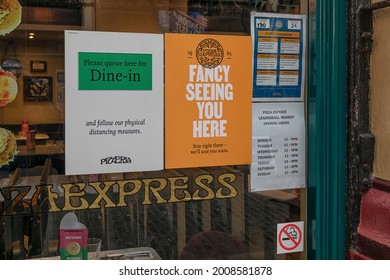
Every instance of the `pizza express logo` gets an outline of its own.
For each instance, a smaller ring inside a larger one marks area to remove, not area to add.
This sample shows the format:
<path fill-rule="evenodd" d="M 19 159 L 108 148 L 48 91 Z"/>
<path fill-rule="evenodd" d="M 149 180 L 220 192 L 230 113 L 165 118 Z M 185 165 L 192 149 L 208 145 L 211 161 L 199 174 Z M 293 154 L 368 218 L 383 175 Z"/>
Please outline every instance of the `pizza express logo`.
<path fill-rule="evenodd" d="M 222 63 L 224 56 L 224 51 L 222 46 L 218 41 L 214 39 L 209 38 L 201 41 L 198 45 L 196 51 L 196 57 L 200 65 L 201 65 L 206 68 L 211 69 L 216 67 Z"/>
<path fill-rule="evenodd" d="M 130 163 L 132 162 L 130 158 L 129 157 L 121 156 L 116 156 L 112 157 L 107 157 L 100 160 L 101 164 L 101 165 L 118 164 L 125 164 Z"/>

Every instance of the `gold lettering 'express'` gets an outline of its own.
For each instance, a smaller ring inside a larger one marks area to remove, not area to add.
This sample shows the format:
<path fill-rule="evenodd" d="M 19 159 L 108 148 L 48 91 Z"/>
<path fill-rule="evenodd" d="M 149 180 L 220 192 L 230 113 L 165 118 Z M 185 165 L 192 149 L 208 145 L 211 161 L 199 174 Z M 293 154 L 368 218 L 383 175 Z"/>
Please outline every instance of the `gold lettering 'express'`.
<path fill-rule="evenodd" d="M 162 178 L 138 179 L 83 183 L 67 183 L 55 188 L 51 185 L 37 186 L 31 200 L 27 202 L 26 196 L 31 189 L 31 186 L 27 186 L 15 188 L 11 187 L 5 187 L 1 189 L 1 193 L 7 202 L 2 210 L 0 209 L 1 216 L 28 214 L 32 212 L 37 214 L 48 208 L 50 212 L 74 211 L 100 208 L 102 204 L 105 208 L 122 207 L 127 206 L 129 202 L 140 194 L 143 199 L 142 204 L 145 205 L 183 202 L 234 198 L 238 196 L 238 192 L 233 184 L 237 179 L 236 174 L 226 173 L 220 175 L 216 178 L 210 174 L 200 175 L 194 178 L 192 184 L 189 177 L 185 176 Z M 87 185 L 92 191 L 86 192 Z"/>

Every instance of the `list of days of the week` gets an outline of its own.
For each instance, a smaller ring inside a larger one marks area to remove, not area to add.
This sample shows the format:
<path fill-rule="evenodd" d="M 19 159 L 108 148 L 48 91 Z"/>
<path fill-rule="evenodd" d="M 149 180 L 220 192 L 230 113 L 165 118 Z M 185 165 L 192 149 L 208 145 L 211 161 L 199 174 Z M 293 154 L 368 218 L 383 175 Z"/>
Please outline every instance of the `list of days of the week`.
<path fill-rule="evenodd" d="M 261 177 L 264 176 L 275 176 L 290 175 L 299 174 L 300 169 L 299 150 L 299 137 L 285 137 L 281 139 L 265 138 L 257 139 L 256 149 L 257 167 L 257 176 Z"/>
<path fill-rule="evenodd" d="M 253 129 L 252 152 L 251 179 L 251 190 L 279 189 L 296 188 L 303 187 L 305 183 L 305 135 L 303 103 L 287 103 L 253 103 Z"/>

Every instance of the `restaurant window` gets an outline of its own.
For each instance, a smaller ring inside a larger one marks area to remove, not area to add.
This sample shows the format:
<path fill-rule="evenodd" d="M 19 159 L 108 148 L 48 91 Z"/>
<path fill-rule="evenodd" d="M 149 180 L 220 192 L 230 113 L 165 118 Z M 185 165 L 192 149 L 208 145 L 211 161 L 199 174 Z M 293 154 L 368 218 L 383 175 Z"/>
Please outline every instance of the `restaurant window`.
<path fill-rule="evenodd" d="M 306 252 L 279 253 L 277 249 L 282 239 L 278 234 L 278 225 L 306 223 L 306 189 L 300 185 L 294 188 L 270 190 L 251 190 L 251 167 L 247 164 L 167 169 L 148 171 L 65 175 L 66 157 L 65 144 L 68 136 L 65 132 L 65 102 L 67 97 L 65 63 L 65 30 L 160 34 L 197 34 L 251 36 L 251 16 L 253 12 L 284 15 L 306 15 L 308 2 L 303 0 L 228 1 L 184 0 L 146 1 L 72 0 L 30 0 L 1 2 L 18 2 L 4 18 L 5 8 L 0 6 L 0 49 L 1 53 L 0 98 L 0 149 L 1 153 L 0 190 L 0 259 L 58 258 L 60 251 L 60 222 L 67 213 L 73 213 L 88 230 L 88 236 L 101 239 L 101 257 L 106 258 L 105 252 L 139 252 L 138 258 L 184 259 L 306 259 Z M 163 198 L 172 197 L 169 187 L 176 183 L 185 187 L 185 191 L 198 192 L 201 198 L 211 194 L 213 199 L 193 199 L 183 202 L 159 203 L 159 191 L 151 193 L 150 189 L 159 189 Z M 119 202 L 118 191 L 131 192 L 131 188 L 122 183 L 130 181 L 140 186 L 140 191 Z M 20 22 L 10 24 L 5 28 L 1 27 L 11 15 L 17 20 L 19 12 Z M 301 242 L 305 242 L 303 227 L 299 226 Z M 236 193 L 230 197 L 224 192 L 227 188 Z M 74 136 L 78 131 L 67 131 Z M 98 110 L 104 110 L 103 103 Z"/>

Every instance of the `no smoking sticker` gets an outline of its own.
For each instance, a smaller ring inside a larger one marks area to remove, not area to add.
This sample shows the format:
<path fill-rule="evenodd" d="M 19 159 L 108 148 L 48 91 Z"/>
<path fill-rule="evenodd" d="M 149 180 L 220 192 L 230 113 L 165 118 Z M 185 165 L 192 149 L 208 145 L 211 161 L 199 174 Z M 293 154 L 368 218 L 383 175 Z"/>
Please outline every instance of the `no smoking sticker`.
<path fill-rule="evenodd" d="M 304 242 L 304 222 L 303 221 L 299 222 L 289 223 L 277 224 L 277 254 L 281 254 L 298 252 L 302 252 L 304 248 L 303 244 Z"/>

